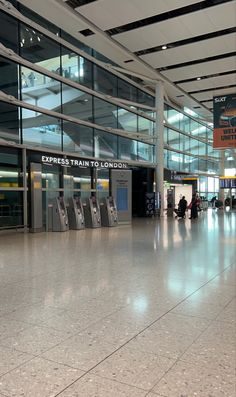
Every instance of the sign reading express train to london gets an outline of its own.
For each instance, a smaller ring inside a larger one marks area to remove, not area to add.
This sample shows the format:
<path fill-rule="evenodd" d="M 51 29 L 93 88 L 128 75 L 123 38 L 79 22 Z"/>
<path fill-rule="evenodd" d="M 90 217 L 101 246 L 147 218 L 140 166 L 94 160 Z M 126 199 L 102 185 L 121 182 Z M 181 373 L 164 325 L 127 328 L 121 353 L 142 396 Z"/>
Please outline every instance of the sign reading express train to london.
<path fill-rule="evenodd" d="M 128 167 L 129 166 L 125 163 L 121 162 L 114 162 L 97 160 L 75 159 L 59 157 L 56 157 L 44 155 L 41 158 L 42 163 L 46 164 L 59 165 L 67 167 L 75 166 L 76 167 L 84 167 L 103 168 L 122 169 L 127 169 Z"/>
<path fill-rule="evenodd" d="M 213 144 L 213 148 L 217 149 L 234 148 L 236 147 L 236 94 L 229 94 L 231 95 L 218 96 L 213 98 L 214 104 L 214 123 Z"/>

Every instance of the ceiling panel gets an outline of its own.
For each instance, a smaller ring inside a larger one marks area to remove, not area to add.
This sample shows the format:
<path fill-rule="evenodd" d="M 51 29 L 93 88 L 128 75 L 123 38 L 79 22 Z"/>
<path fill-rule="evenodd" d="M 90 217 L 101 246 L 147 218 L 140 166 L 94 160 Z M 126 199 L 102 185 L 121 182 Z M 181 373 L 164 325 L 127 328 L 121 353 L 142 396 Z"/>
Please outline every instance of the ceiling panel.
<path fill-rule="evenodd" d="M 227 58 L 215 61 L 205 62 L 207 63 L 198 64 L 190 66 L 182 67 L 178 69 L 174 69 L 160 72 L 165 76 L 171 80 L 174 81 L 182 80 L 190 78 L 197 76 L 204 76 L 208 74 L 213 74 L 223 72 L 229 70 L 234 70 L 236 67 L 236 61 L 234 57 L 229 57 L 231 58 Z"/>
<path fill-rule="evenodd" d="M 177 85 L 182 88 L 187 92 L 199 90 L 216 87 L 236 84 L 236 73 L 232 73 L 232 74 L 224 76 L 213 77 L 211 78 L 205 79 L 198 81 L 191 82 L 179 84 Z"/>
<path fill-rule="evenodd" d="M 214 91 L 210 91 L 197 94 L 194 94 L 194 97 L 199 101 L 213 98 L 214 96 L 227 94 L 231 94 L 235 93 L 235 88 L 231 88 L 227 89 L 219 89 Z"/>
<path fill-rule="evenodd" d="M 231 27 L 235 27 L 236 22 L 235 11 L 235 4 L 231 3 L 228 3 L 213 7 L 208 10 L 204 10 L 185 15 L 154 24 L 127 32 L 115 35 L 114 38 L 132 51 L 136 51 L 151 47 L 168 43 L 216 31 L 225 29 Z M 219 20 L 220 16 L 222 16 L 222 21 L 217 25 L 211 21 Z M 212 18 L 208 18 L 210 14 Z M 223 17 L 227 14 L 227 18 Z"/>
<path fill-rule="evenodd" d="M 100 0 L 77 8 L 78 12 L 87 18 L 103 30 L 106 30 L 142 19 L 155 15 L 158 15 L 162 13 L 196 3 L 196 0 L 150 0 L 146 1 L 140 0 Z"/>
<path fill-rule="evenodd" d="M 151 65 L 155 68 L 159 68 L 176 64 L 190 61 L 204 58 L 221 54 L 235 51 L 236 34 L 230 34 L 228 35 L 214 38 L 200 42 L 169 49 L 150 54 L 139 57 Z"/>

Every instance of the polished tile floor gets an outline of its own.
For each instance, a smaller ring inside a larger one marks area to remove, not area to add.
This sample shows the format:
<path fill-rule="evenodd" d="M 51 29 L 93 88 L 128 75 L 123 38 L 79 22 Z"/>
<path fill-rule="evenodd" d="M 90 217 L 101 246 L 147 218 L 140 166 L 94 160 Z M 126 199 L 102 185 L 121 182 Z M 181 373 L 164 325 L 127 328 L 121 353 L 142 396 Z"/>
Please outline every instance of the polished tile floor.
<path fill-rule="evenodd" d="M 0 233 L 0 397 L 156 397 L 191 397 L 195 396 L 214 397 L 235 397 L 235 368 L 236 272 L 236 213 L 225 214 L 208 211 L 196 221 L 167 219 L 157 220 L 135 219 L 132 226 L 121 226 L 111 229 L 75 231 L 60 233 L 25 234 L 21 232 Z"/>

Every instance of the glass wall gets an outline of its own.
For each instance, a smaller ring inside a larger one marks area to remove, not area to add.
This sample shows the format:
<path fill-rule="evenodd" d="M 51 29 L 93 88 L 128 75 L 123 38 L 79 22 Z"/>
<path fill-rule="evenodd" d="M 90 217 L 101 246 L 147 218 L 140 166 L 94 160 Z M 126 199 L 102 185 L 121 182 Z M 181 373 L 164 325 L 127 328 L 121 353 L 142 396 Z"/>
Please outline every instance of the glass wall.
<path fill-rule="evenodd" d="M 93 141 L 93 129 L 88 127 L 67 121 L 63 120 L 62 122 L 63 136 L 63 150 L 66 152 L 70 152 L 80 154 L 83 156 L 93 156 L 94 152 Z"/>
<path fill-rule="evenodd" d="M 22 160 L 21 151 L 17 149 L 13 148 L 6 147 L 6 148 L 0 146 L 0 229 L 3 228 L 15 226 L 23 226 L 23 192 L 19 189 L 21 189 L 23 185 L 22 170 Z"/>
<path fill-rule="evenodd" d="M 20 9 L 24 15 L 55 34 L 54 40 L 30 26 L 30 20 L 27 25 L 6 14 L 1 12 L 0 41 L 7 47 L 12 49 L 22 57 L 33 64 L 31 68 L 19 65 L 4 57 L 0 57 L 0 89 L 6 93 L 19 98 L 28 104 L 42 108 L 40 112 L 29 110 L 23 106 L 21 110 L 11 104 L 0 102 L 0 137 L 33 146 L 45 147 L 77 153 L 83 156 L 93 156 L 102 158 L 154 162 L 153 145 L 128 138 L 131 133 L 152 136 L 155 132 L 155 111 L 144 107 L 155 108 L 155 97 L 134 83 L 140 84 L 140 79 L 125 79 L 98 65 L 95 58 L 108 62 L 107 58 L 87 46 L 20 4 Z M 165 167 L 180 171 L 217 173 L 219 153 L 211 148 L 212 130 L 208 123 L 201 122 L 192 111 L 187 110 L 182 112 L 165 103 L 164 112 L 166 124 L 164 135 L 165 142 L 171 150 L 165 150 Z M 122 130 L 127 134 L 127 138 L 96 129 L 96 124 L 106 128 Z M 61 113 L 72 118 L 95 123 L 94 128 L 83 126 L 71 120 L 62 120 Z M 95 91 L 89 93 L 71 86 L 71 82 L 78 83 Z M 127 105 L 117 105 L 113 103 L 111 97 L 123 99 L 131 102 Z M 70 43 L 84 52 L 83 56 L 69 49 Z M 57 118 L 44 113 L 43 109 L 59 113 Z M 39 73 L 34 70 L 34 65 L 41 66 L 45 72 Z M 67 84 L 58 81 L 58 75 L 68 80 Z M 57 37 L 63 38 L 69 45 L 60 44 Z M 55 73 L 53 79 L 47 75 L 48 71 Z M 92 60 L 87 58 L 86 53 L 96 57 Z M 97 92 L 107 96 L 103 99 L 98 97 Z"/>

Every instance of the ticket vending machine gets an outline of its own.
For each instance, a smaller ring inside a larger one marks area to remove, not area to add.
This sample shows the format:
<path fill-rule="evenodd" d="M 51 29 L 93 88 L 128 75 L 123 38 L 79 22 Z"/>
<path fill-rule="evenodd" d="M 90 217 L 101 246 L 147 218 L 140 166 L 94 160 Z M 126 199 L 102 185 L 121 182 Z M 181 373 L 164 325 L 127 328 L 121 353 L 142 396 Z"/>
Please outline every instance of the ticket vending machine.
<path fill-rule="evenodd" d="M 114 198 L 111 196 L 109 196 L 109 197 L 101 199 L 100 203 L 101 221 L 102 226 L 108 227 L 112 227 L 117 226 L 118 222 L 117 208 L 116 205 Z"/>
<path fill-rule="evenodd" d="M 83 203 L 85 222 L 85 226 L 91 228 L 96 228 L 101 227 L 101 223 L 100 208 L 97 198 L 94 196 L 91 197 L 86 199 L 87 200 Z"/>
<path fill-rule="evenodd" d="M 63 232 L 69 230 L 69 226 L 67 210 L 64 199 L 63 197 L 56 197 L 58 198 L 54 198 L 52 208 L 52 231 L 56 231 Z"/>
<path fill-rule="evenodd" d="M 69 222 L 69 228 L 75 230 L 80 230 L 85 228 L 84 210 L 83 207 L 81 199 L 78 197 L 74 198 L 69 198 L 68 216 Z"/>

